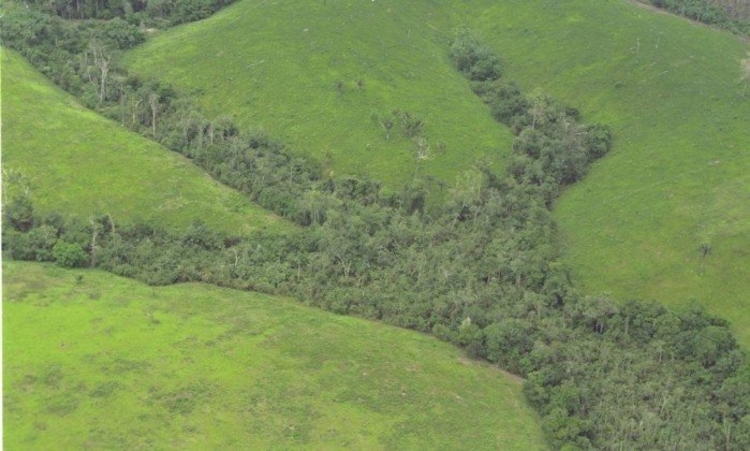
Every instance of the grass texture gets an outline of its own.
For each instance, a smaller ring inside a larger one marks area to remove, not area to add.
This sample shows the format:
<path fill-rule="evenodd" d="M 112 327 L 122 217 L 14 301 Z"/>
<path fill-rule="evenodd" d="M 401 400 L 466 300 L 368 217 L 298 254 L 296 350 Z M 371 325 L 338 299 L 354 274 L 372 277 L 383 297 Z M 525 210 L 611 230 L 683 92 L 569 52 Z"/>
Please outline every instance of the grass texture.
<path fill-rule="evenodd" d="M 519 381 L 484 363 L 469 360 L 459 349 L 424 335 L 355 318 L 338 316 L 303 306 L 286 299 L 193 284 L 155 288 L 98 271 L 70 270 L 37 263 L 4 262 L 3 330 L 4 425 L 6 449 L 463 449 L 543 449 L 544 445 L 536 416 L 523 401 Z"/>
<path fill-rule="evenodd" d="M 137 73 L 160 77 L 186 91 L 197 93 L 209 114 L 229 114 L 245 127 L 261 128 L 299 152 L 306 152 L 325 162 L 332 175 L 367 175 L 382 182 L 387 189 L 399 189 L 416 176 L 432 176 L 451 186 L 458 175 L 480 162 L 501 171 L 512 137 L 508 130 L 495 122 L 482 102 L 473 94 L 466 79 L 454 69 L 446 49 L 453 32 L 450 2 L 342 1 L 259 1 L 239 1 L 209 19 L 164 31 L 125 57 L 130 68 Z M 395 110 L 406 111 L 425 121 L 422 134 L 430 148 L 426 155 L 416 156 L 413 139 L 401 133 L 398 120 L 389 136 L 378 119 L 388 117 Z"/>
<path fill-rule="evenodd" d="M 28 186 L 36 207 L 42 212 L 54 212 L 85 218 L 92 214 L 111 214 L 116 221 L 130 222 L 139 219 L 158 222 L 171 228 L 183 228 L 197 220 L 202 220 L 213 227 L 235 233 L 270 227 L 290 227 L 281 219 L 250 202 L 242 195 L 217 183 L 183 157 L 122 128 L 117 124 L 79 105 L 74 98 L 55 87 L 18 55 L 7 49 L 2 49 L 2 141 L 3 193 L 4 201 L 11 200 L 13 194 Z"/>
<path fill-rule="evenodd" d="M 586 119 L 611 124 L 617 136 L 613 152 L 597 164 L 587 177 L 563 194 L 554 212 L 568 242 L 568 256 L 584 288 L 590 292 L 609 292 L 617 298 L 655 299 L 676 307 L 697 303 L 732 322 L 734 332 L 745 346 L 750 349 L 750 231 L 750 79 L 743 79 L 743 59 L 748 58 L 748 45 L 732 35 L 619 0 L 585 1 L 521 0 L 501 2 L 474 2 L 483 6 L 472 23 L 506 57 L 511 78 L 518 80 L 528 89 L 540 87 L 569 104 L 580 107 Z M 710 246 L 710 252 L 703 259 L 702 245 Z"/>
<path fill-rule="evenodd" d="M 447 59 L 449 38 L 459 26 L 475 30 L 505 58 L 508 76 L 529 91 L 540 88 L 583 112 L 584 119 L 612 125 L 616 138 L 614 150 L 580 183 L 568 190 L 556 206 L 556 216 L 568 244 L 568 258 L 583 288 L 590 293 L 608 292 L 617 298 L 655 299 L 677 307 L 697 302 L 730 321 L 743 344 L 750 346 L 750 199 L 750 79 L 742 79 L 749 48 L 735 36 L 620 0 L 552 0 L 376 2 L 320 2 L 241 1 L 209 19 L 162 33 L 128 56 L 132 69 L 149 74 L 160 73 L 182 88 L 199 92 L 208 110 L 233 114 L 244 124 L 261 126 L 300 149 L 327 161 L 334 172 L 365 172 L 396 187 L 413 176 L 414 166 L 408 140 L 397 136 L 388 141 L 369 114 L 398 108 L 425 116 L 430 143 L 445 142 L 444 152 L 416 165 L 448 182 L 484 155 L 498 170 L 509 144 L 506 131 L 496 126 Z M 337 80 L 344 82 L 340 94 L 333 87 Z M 701 249 L 706 245 L 711 249 L 704 259 Z"/>

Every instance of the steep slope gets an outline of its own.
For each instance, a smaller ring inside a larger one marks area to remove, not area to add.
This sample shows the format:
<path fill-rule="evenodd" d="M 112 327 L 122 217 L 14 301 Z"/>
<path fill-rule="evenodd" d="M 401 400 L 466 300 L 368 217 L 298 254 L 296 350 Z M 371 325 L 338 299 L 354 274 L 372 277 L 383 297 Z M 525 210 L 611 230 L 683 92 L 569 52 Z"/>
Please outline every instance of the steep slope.
<path fill-rule="evenodd" d="M 127 56 L 130 68 L 137 73 L 162 77 L 180 88 L 201 94 L 204 107 L 212 114 L 232 114 L 242 126 L 263 128 L 298 151 L 310 153 L 327 162 L 332 174 L 370 175 L 392 189 L 399 189 L 419 171 L 439 178 L 450 186 L 458 175 L 482 158 L 499 170 L 512 138 L 508 130 L 494 122 L 485 106 L 473 95 L 466 80 L 454 70 L 448 58 L 447 43 L 454 29 L 450 2 L 336 1 L 316 2 L 239 1 L 209 19 L 163 32 Z M 380 120 L 390 117 L 394 110 L 405 111 L 425 121 L 422 134 L 430 149 L 426 155 L 416 156 L 413 140 L 399 131 L 401 124 L 397 119 L 389 137 Z"/>
<path fill-rule="evenodd" d="M 185 159 L 80 106 L 73 98 L 55 87 L 13 51 L 2 49 L 2 143 L 4 198 L 8 200 L 13 192 L 28 186 L 38 210 L 87 217 L 91 214 L 111 214 L 117 221 L 154 220 L 170 227 L 183 227 L 198 219 L 224 231 L 237 232 L 269 227 L 288 227 L 285 222 L 248 201 L 241 195 L 215 182 Z"/>
<path fill-rule="evenodd" d="M 193 284 L 155 288 L 97 271 L 71 271 L 36 263 L 4 262 L 4 445 L 10 449 L 90 448 L 243 449 L 460 449 L 470 443 L 472 449 L 540 449 L 544 446 L 534 413 L 524 404 L 518 381 L 487 365 L 466 359 L 461 351 L 434 338 L 372 322 L 321 312 L 284 299 Z"/>
<path fill-rule="evenodd" d="M 584 287 L 591 292 L 609 291 L 618 298 L 658 299 L 674 306 L 697 302 L 708 307 L 710 311 L 731 321 L 743 344 L 750 345 L 750 189 L 750 80 L 742 80 L 741 61 L 750 49 L 736 37 L 662 13 L 656 13 L 619 0 L 519 1 L 476 1 L 471 26 L 479 29 L 507 59 L 510 75 L 528 88 L 540 87 L 582 110 L 586 118 L 611 124 L 616 134 L 615 150 L 595 167 L 588 176 L 564 195 L 556 208 L 556 215 L 567 238 L 570 259 Z M 710 252 L 703 259 L 702 245 L 710 246 Z"/>

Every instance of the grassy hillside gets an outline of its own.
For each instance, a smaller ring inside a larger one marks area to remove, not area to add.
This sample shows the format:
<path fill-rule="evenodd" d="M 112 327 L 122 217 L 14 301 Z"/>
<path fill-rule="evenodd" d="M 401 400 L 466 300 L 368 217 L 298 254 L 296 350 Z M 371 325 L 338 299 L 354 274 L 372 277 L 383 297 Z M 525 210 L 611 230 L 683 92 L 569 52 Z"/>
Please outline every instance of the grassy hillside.
<path fill-rule="evenodd" d="M 337 1 L 240 1 L 207 20 L 166 31 L 134 51 L 127 58 L 130 68 L 138 73 L 159 76 L 181 88 L 202 94 L 203 106 L 212 114 L 229 113 L 243 126 L 261 127 L 290 145 L 294 150 L 308 152 L 327 162 L 333 174 L 368 174 L 396 190 L 412 179 L 417 168 L 452 185 L 457 175 L 482 158 L 499 169 L 512 137 L 508 131 L 494 122 L 485 106 L 471 91 L 466 80 L 452 68 L 446 47 L 454 25 L 450 2 Z M 425 119 L 424 134 L 431 148 L 427 159 L 415 158 L 413 140 L 402 135 L 395 126 L 390 138 L 374 116 L 385 117 L 397 108 Z"/>
<path fill-rule="evenodd" d="M 200 218 L 212 226 L 231 232 L 246 231 L 251 229 L 282 226 L 284 222 L 246 200 L 243 196 L 216 183 L 187 160 L 157 145 L 82 107 L 71 97 L 52 85 L 19 56 L 11 51 L 2 49 L 2 144 L 5 198 L 23 185 L 30 186 L 33 200 L 40 211 L 52 211 L 87 217 L 92 213 L 113 215 L 116 221 L 129 221 L 138 218 L 158 221 L 171 227 L 183 227 Z"/>
<path fill-rule="evenodd" d="M 480 29 L 508 59 L 510 76 L 528 88 L 541 87 L 582 110 L 587 119 L 609 123 L 616 132 L 615 150 L 595 167 L 588 176 L 563 196 L 555 211 L 568 240 L 569 257 L 587 291 L 609 291 L 619 298 L 657 299 L 675 306 L 697 301 L 730 321 L 744 345 L 750 346 L 750 204 L 750 80 L 741 82 L 741 61 L 750 49 L 734 36 L 661 13 L 656 13 L 619 0 L 587 1 L 522 0 L 501 2 L 473 2 L 478 8 L 470 26 Z M 704 243 L 712 246 L 703 266 L 700 248 Z"/>
<path fill-rule="evenodd" d="M 675 305 L 697 302 L 731 321 L 744 344 L 750 346 L 750 279 L 747 275 L 750 258 L 750 124 L 750 80 L 742 81 L 742 62 L 749 48 L 734 36 L 620 0 L 531 0 L 477 0 L 469 2 L 317 2 L 310 4 L 299 2 L 242 1 L 208 20 L 166 32 L 129 55 L 131 67 L 140 72 L 163 75 L 181 87 L 202 93 L 205 106 L 215 113 L 227 110 L 245 124 L 261 125 L 297 148 L 331 160 L 331 169 L 340 172 L 368 172 L 394 186 L 411 177 L 414 164 L 405 138 L 385 139 L 383 131 L 369 116 L 398 107 L 425 116 L 430 143 L 445 142 L 445 152 L 424 163 L 427 170 L 449 181 L 490 148 L 507 149 L 507 134 L 493 124 L 485 111 L 446 59 L 446 39 L 458 25 L 478 30 L 507 61 L 509 76 L 529 90 L 540 87 L 583 112 L 586 120 L 611 124 L 616 134 L 615 149 L 581 182 L 567 192 L 557 206 L 557 217 L 568 239 L 570 259 L 583 286 L 590 292 L 608 291 L 619 298 L 657 299 Z M 712 249 L 703 261 L 700 249 L 704 244 Z M 336 80 L 344 82 L 341 95 L 334 88 Z M 364 80 L 364 88 L 356 88 L 356 80 Z M 491 159 L 501 161 L 502 150 Z"/>
<path fill-rule="evenodd" d="M 354 318 L 337 316 L 301 306 L 288 300 L 206 286 L 184 285 L 156 288 L 96 271 L 70 271 L 42 264 L 5 262 L 3 266 L 4 392 L 5 446 L 9 449 L 92 448 L 267 449 L 460 449 L 471 443 L 471 449 L 541 449 L 543 444 L 533 412 L 524 405 L 518 381 L 487 365 L 466 359 L 460 350 L 423 335 Z"/>

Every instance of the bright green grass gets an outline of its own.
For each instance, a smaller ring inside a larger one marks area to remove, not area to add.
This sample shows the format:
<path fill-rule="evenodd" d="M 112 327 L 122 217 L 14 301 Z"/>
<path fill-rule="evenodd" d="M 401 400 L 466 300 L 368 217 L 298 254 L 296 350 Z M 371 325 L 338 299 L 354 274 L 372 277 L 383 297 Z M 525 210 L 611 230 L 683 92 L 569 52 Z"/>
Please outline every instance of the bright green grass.
<path fill-rule="evenodd" d="M 518 382 L 490 365 L 468 360 L 460 350 L 428 336 L 359 319 L 333 315 L 279 298 L 194 284 L 155 288 L 98 271 L 75 271 L 34 263 L 4 262 L 3 311 L 4 428 L 6 449 L 292 449 L 539 449 L 544 447 L 535 415 L 524 403 Z"/>
<path fill-rule="evenodd" d="M 73 98 L 52 85 L 41 75 L 33 70 L 23 58 L 4 48 L 2 54 L 2 153 L 4 177 L 5 199 L 9 199 L 9 191 L 20 189 L 18 182 L 10 183 L 13 174 L 21 174 L 31 188 L 32 198 L 40 211 L 62 213 L 86 218 L 91 214 L 111 214 L 116 221 L 154 220 L 170 227 L 183 227 L 198 219 L 228 232 L 246 232 L 253 229 L 272 227 L 288 227 L 285 222 L 249 202 L 240 194 L 218 184 L 185 159 L 80 106 Z"/>
<path fill-rule="evenodd" d="M 568 240 L 568 256 L 588 292 L 608 291 L 620 299 L 631 298 L 658 299 L 675 307 L 696 301 L 731 322 L 742 343 L 750 348 L 750 149 L 750 84 L 741 82 L 741 62 L 749 48 L 735 37 L 664 14 L 655 13 L 618 0 L 584 1 L 522 0 L 488 1 L 470 2 L 478 7 L 471 25 L 481 31 L 508 60 L 510 76 L 529 88 L 540 87 L 583 111 L 586 119 L 605 122 L 613 127 L 617 136 L 613 153 L 598 164 L 584 180 L 568 191 L 557 205 L 556 216 Z M 703 243 L 713 246 L 702 273 L 699 248 Z"/>
<path fill-rule="evenodd" d="M 472 93 L 466 80 L 453 68 L 448 55 L 448 41 L 458 21 L 452 20 L 451 2 L 428 1 L 282 1 L 239 1 L 206 20 L 165 31 L 128 55 L 126 61 L 136 73 L 158 76 L 185 90 L 202 93 L 203 105 L 210 114 L 232 114 L 243 127 L 263 127 L 271 136 L 282 140 L 296 151 L 307 152 L 326 162 L 332 174 L 367 174 L 383 182 L 386 188 L 399 189 L 414 177 L 415 169 L 453 185 L 456 176 L 482 159 L 499 171 L 513 136 L 494 121 L 481 101 Z M 390 139 L 372 116 L 386 114 L 397 108 L 426 119 L 424 132 L 432 152 L 427 160 L 415 159 L 412 141 L 394 130 Z M 343 83 L 342 94 L 337 93 L 336 81 Z"/>

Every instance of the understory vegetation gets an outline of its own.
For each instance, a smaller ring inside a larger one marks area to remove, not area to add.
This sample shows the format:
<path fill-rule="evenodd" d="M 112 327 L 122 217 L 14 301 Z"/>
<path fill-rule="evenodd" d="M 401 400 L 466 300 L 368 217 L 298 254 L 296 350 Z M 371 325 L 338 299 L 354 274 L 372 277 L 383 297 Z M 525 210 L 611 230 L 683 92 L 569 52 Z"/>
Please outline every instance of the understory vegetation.
<path fill-rule="evenodd" d="M 291 296 L 334 312 L 361 316 L 436 335 L 527 379 L 524 389 L 528 402 L 540 413 L 547 437 L 554 448 L 745 449 L 750 448 L 750 377 L 746 360 L 724 320 L 709 316 L 697 308 L 676 312 L 656 303 L 617 302 L 605 296 L 586 297 L 578 293 L 560 259 L 561 250 L 549 207 L 563 188 L 584 176 L 590 164 L 611 149 L 612 135 L 605 125 L 583 123 L 578 111 L 556 101 L 542 91 L 525 92 L 503 76 L 503 62 L 472 32 L 459 30 L 449 49 L 452 60 L 498 121 L 509 126 L 515 135 L 512 154 L 503 173 L 495 173 L 480 161 L 451 187 L 442 206 L 425 206 L 425 181 L 416 177 L 401 193 L 383 194 L 377 182 L 354 177 L 326 178 L 319 163 L 292 153 L 261 131 L 240 130 L 230 117 L 205 118 L 190 99 L 155 80 L 143 80 L 117 66 L 116 51 L 143 41 L 142 31 L 127 21 L 69 23 L 55 16 L 18 8 L 3 17 L 2 41 L 25 55 L 45 73 L 92 108 L 192 159 L 212 176 L 302 227 L 287 234 L 264 230 L 245 237 L 219 233 L 198 222 L 182 233 L 169 232 L 155 223 L 120 224 L 104 211 L 86 224 L 65 217 L 64 213 L 41 216 L 35 213 L 31 195 L 22 192 L 4 208 L 3 253 L 12 259 L 56 262 L 65 267 L 96 267 L 156 285 L 197 282 Z M 13 33 L 21 23 L 32 29 L 27 35 Z"/>

